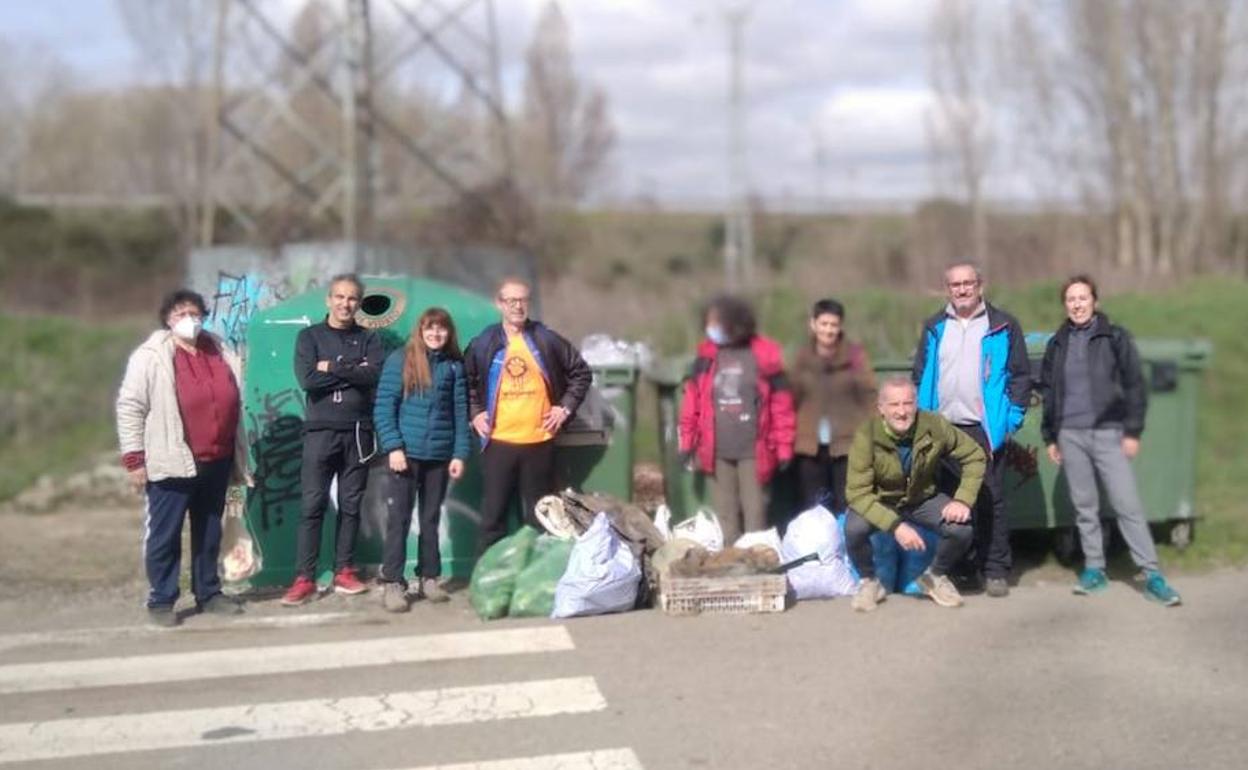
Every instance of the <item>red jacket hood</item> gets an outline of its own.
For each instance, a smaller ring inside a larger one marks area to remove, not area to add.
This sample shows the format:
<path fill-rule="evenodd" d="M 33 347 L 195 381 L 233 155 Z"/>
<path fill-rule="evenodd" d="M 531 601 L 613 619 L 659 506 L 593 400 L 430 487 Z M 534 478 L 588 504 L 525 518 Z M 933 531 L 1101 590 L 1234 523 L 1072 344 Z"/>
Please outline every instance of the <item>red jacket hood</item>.
<path fill-rule="evenodd" d="M 784 370 L 783 350 L 777 342 L 763 335 L 755 334 L 750 340 L 750 347 L 759 368 L 759 374 L 766 377 L 774 375 Z M 696 352 L 698 356 L 716 361 L 720 347 L 708 339 L 704 338 L 699 342 Z"/>

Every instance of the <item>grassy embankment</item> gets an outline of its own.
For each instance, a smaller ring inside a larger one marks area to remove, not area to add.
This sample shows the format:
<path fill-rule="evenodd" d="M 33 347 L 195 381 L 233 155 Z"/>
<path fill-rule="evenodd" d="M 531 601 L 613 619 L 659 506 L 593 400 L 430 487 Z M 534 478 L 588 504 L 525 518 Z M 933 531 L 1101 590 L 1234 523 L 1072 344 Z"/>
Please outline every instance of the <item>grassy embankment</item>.
<path fill-rule="evenodd" d="M 0 316 L 6 360 L 0 371 L 0 501 L 12 497 L 44 473 L 59 474 L 77 470 L 116 446 L 113 412 L 113 403 L 127 356 L 144 334 L 138 323 L 93 323 L 53 317 Z"/>

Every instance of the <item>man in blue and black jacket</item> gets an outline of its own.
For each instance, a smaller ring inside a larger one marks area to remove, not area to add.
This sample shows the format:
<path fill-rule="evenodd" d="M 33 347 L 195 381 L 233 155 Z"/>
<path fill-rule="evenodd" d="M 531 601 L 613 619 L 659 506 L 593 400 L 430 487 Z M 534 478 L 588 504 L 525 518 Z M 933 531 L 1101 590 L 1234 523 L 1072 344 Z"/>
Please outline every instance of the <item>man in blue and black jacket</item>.
<path fill-rule="evenodd" d="M 525 521 L 538 527 L 533 508 L 540 497 L 554 491 L 554 438 L 582 403 L 592 382 L 592 372 L 575 347 L 556 332 L 528 318 L 530 288 L 525 281 L 509 277 L 500 284 L 495 299 L 502 323 L 489 326 L 471 341 L 464 355 L 471 423 L 482 440 L 483 496 L 478 554 L 507 534 L 506 512 L 513 492 L 518 491 Z"/>
<path fill-rule="evenodd" d="M 976 553 L 975 566 L 983 578 L 986 594 L 996 597 L 1008 596 L 1011 561 L 1008 520 L 1003 492 L 1004 461 L 1001 454 L 1007 440 L 1022 424 L 1031 393 L 1030 368 L 1022 330 L 1016 318 L 983 300 L 983 276 L 975 263 L 965 261 L 952 264 L 945 272 L 948 305 L 925 323 L 915 354 L 913 372 L 920 410 L 935 411 L 976 440 L 988 455 L 988 468 L 974 511 Z"/>

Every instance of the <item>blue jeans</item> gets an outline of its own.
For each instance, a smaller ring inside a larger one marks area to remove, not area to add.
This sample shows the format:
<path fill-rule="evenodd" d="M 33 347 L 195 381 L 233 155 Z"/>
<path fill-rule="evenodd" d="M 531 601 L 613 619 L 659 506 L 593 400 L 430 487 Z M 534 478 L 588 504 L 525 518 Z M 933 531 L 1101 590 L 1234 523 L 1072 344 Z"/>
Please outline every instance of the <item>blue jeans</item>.
<path fill-rule="evenodd" d="M 148 608 L 172 608 L 179 596 L 179 577 L 181 561 L 181 537 L 183 521 L 189 510 L 191 527 L 191 589 L 199 606 L 222 591 L 218 571 L 218 558 L 222 534 L 222 516 L 233 460 L 227 458 L 207 463 L 197 463 L 197 476 L 190 478 L 170 478 L 148 483 L 146 487 L 146 521 L 144 539 L 144 559 L 149 585 Z"/>
<path fill-rule="evenodd" d="M 943 520 L 942 509 L 952 499 L 942 493 L 938 493 L 912 508 L 900 508 L 895 511 L 904 522 L 923 527 L 939 534 L 939 540 L 930 569 L 934 576 L 946 575 L 971 546 L 973 535 L 972 526 L 968 523 L 959 524 Z M 880 530 L 854 510 L 849 509 L 845 523 L 845 534 L 847 553 L 860 576 L 865 579 L 877 577 L 870 536 Z"/>

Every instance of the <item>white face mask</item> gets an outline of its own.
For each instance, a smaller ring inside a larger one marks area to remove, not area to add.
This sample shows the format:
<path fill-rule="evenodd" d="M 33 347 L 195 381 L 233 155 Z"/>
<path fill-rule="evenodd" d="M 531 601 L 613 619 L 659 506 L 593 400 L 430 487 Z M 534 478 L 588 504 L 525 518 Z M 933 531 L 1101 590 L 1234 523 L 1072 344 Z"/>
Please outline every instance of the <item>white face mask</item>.
<path fill-rule="evenodd" d="M 202 329 L 202 320 L 191 316 L 183 316 L 174 325 L 171 330 L 176 336 L 185 341 L 192 342 L 196 339 Z"/>
<path fill-rule="evenodd" d="M 727 344 L 728 340 L 727 336 L 721 327 L 716 324 L 709 324 L 705 330 L 706 335 L 709 340 L 716 345 L 721 346 Z"/>

